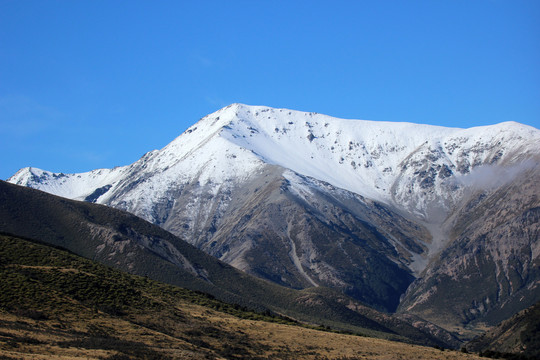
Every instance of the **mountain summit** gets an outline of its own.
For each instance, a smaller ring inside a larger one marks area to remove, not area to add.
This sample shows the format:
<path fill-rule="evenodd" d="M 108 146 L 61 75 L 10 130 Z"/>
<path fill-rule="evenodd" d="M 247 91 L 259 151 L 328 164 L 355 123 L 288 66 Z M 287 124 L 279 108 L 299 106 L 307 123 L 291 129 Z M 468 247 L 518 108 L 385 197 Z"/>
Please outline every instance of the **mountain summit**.
<path fill-rule="evenodd" d="M 505 306 L 511 311 L 528 306 L 540 298 L 538 233 L 540 130 L 513 122 L 466 129 L 413 124 L 339 119 L 315 113 L 233 104 L 203 118 L 164 148 L 150 152 L 129 166 L 96 170 L 80 174 L 57 174 L 34 168 L 24 168 L 7 181 L 74 199 L 90 201 L 129 211 L 168 230 L 218 258 L 252 274 L 294 288 L 326 286 L 340 289 L 347 294 L 381 310 L 414 313 L 439 323 L 461 325 L 487 319 Z M 475 291 L 449 308 L 443 299 L 464 286 L 476 286 L 476 281 L 488 285 L 486 291 Z M 442 308 L 439 315 L 426 308 L 435 303 Z M 441 276 L 448 282 L 441 286 Z M 516 301 L 518 294 L 526 301 Z"/>
<path fill-rule="evenodd" d="M 51 173 L 33 168 L 22 169 L 9 180 L 14 183 L 31 185 L 39 177 L 40 188 L 72 198 L 84 199 L 89 196 L 101 203 L 106 203 L 121 186 L 126 175 L 133 172 L 162 173 L 158 178 L 176 177 L 180 180 L 198 177 L 202 183 L 221 185 L 231 180 L 249 176 L 265 165 L 277 165 L 301 175 L 311 177 L 363 196 L 389 204 L 417 210 L 418 215 L 429 219 L 427 212 L 429 202 L 425 198 L 419 199 L 426 189 L 439 191 L 446 186 L 488 185 L 482 177 L 490 172 L 487 167 L 500 164 L 516 164 L 538 152 L 539 130 L 513 122 L 502 123 L 497 125 L 463 129 L 405 123 L 337 119 L 321 114 L 238 104 L 232 104 L 202 119 L 160 151 L 152 150 L 131 166 L 96 170 L 82 174 L 68 175 L 50 181 Z M 89 192 L 89 186 L 96 189 L 108 185 L 112 186 L 100 195 Z M 150 193 L 158 194 L 167 186 L 153 182 L 157 187 Z M 435 167 L 427 167 L 426 157 Z M 421 195 L 409 198 L 410 193 Z M 430 198 L 441 194 L 433 193 Z"/>

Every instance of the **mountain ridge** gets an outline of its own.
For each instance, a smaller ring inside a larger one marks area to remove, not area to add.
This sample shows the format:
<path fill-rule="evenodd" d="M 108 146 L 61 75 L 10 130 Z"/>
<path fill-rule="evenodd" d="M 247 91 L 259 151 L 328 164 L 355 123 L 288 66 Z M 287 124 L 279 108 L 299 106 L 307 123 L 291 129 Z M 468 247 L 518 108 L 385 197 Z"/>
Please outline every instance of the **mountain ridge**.
<path fill-rule="evenodd" d="M 321 169 L 311 170 L 297 169 L 299 161 L 291 165 L 275 159 L 288 157 L 278 152 L 288 152 L 290 157 L 294 152 L 293 144 L 288 144 L 286 149 L 282 150 L 276 146 L 271 149 L 279 154 L 272 156 L 264 154 L 267 144 L 261 145 L 263 139 L 255 135 L 262 133 L 260 126 L 264 127 L 264 137 L 276 140 L 283 140 L 282 135 L 290 131 L 286 126 L 293 127 L 295 139 L 307 138 L 298 146 L 302 147 L 308 143 L 320 141 L 325 136 L 340 134 L 339 130 L 332 129 L 323 134 L 321 127 L 348 125 L 346 130 L 366 133 L 365 137 L 379 139 L 378 142 L 362 140 L 362 147 L 371 147 L 370 157 L 380 157 L 381 143 L 393 145 L 392 150 L 396 152 L 407 144 L 407 155 L 413 153 L 429 140 L 435 143 L 444 142 L 445 137 L 456 134 L 462 143 L 468 133 L 497 133 L 501 134 L 512 132 L 519 138 L 532 135 L 536 140 L 540 137 L 538 129 L 515 122 L 505 122 L 500 124 L 463 129 L 408 123 L 367 121 L 369 120 L 345 120 L 315 113 L 307 113 L 285 109 L 275 109 L 259 106 L 250 106 L 239 104 L 232 104 L 203 118 L 160 150 L 152 150 L 145 154 L 138 162 L 148 160 L 144 165 L 149 168 L 161 166 L 160 170 L 168 170 L 170 166 L 189 158 L 193 151 L 216 137 L 230 142 L 253 153 L 275 165 L 279 165 L 306 176 L 310 176 L 364 196 L 368 195 L 349 184 L 340 184 L 343 180 L 321 175 Z M 20 184 L 29 181 L 27 171 L 32 168 L 23 168 L 7 181 Z M 100 169 L 82 174 L 108 175 L 131 166 L 123 166 L 112 169 Z M 154 158 L 160 152 L 169 157 L 174 154 L 174 159 L 163 165 L 158 165 Z M 201 132 L 201 126 L 206 126 L 204 136 L 193 139 L 193 134 Z M 52 177 L 53 173 L 33 168 L 38 174 Z M 301 154 L 303 161 L 312 156 L 304 150 L 295 152 Z M 408 158 L 410 156 L 403 156 L 394 161 L 394 167 Z M 83 194 L 76 193 L 66 197 L 83 199 Z M 272 122 L 259 119 L 269 112 Z M 386 157 L 383 169 L 377 169 L 380 172 L 391 165 Z M 319 131 L 322 135 L 308 139 L 314 131 Z M 354 147 L 345 140 L 341 147 Z M 470 169 L 462 165 L 463 174 L 467 174 Z M 325 149 L 331 148 L 327 142 L 321 146 Z M 449 146 L 449 156 L 456 152 Z M 314 130 L 313 120 L 320 126 Z M 240 167 L 237 163 L 233 168 Z M 105 182 L 110 180 L 105 176 Z M 253 141 L 248 138 L 256 137 Z M 417 138 L 411 142 L 410 138 Z M 282 141 L 279 146 L 284 147 Z M 51 189 L 51 193 L 58 189 Z M 353 139 L 351 134 L 346 135 Z M 218 149 L 222 144 L 217 144 Z M 235 161 L 241 160 L 236 157 Z"/>

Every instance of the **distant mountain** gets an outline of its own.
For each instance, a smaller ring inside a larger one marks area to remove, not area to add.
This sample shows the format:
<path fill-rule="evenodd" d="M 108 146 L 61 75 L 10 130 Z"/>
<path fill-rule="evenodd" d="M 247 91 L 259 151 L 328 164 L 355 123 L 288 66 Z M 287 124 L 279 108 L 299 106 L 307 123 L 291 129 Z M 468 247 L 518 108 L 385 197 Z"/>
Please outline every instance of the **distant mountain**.
<path fill-rule="evenodd" d="M 70 198 L 94 202 L 129 211 L 182 237 L 200 249 L 246 272 L 288 287 L 299 289 L 321 286 L 334 288 L 377 309 L 417 315 L 454 330 L 484 322 L 493 324 L 540 299 L 538 276 L 538 223 L 535 209 L 540 208 L 538 175 L 540 159 L 540 130 L 512 122 L 468 129 L 447 128 L 424 125 L 337 119 L 325 115 L 264 107 L 234 104 L 203 118 L 162 150 L 149 152 L 133 165 L 78 174 L 57 174 L 33 168 L 22 169 L 8 181 Z"/>
<path fill-rule="evenodd" d="M 275 313 L 284 314 L 300 321 L 390 339 L 434 346 L 457 347 L 461 342 L 446 331 L 422 320 L 381 313 L 331 289 L 321 287 L 299 291 L 280 286 L 246 274 L 201 251 L 157 226 L 126 212 L 101 205 L 62 198 L 40 191 L 0 181 L 0 233 L 37 240 L 66 249 L 74 253 L 124 271 L 188 289 L 206 292 L 222 300 L 260 311 L 269 310 Z"/>

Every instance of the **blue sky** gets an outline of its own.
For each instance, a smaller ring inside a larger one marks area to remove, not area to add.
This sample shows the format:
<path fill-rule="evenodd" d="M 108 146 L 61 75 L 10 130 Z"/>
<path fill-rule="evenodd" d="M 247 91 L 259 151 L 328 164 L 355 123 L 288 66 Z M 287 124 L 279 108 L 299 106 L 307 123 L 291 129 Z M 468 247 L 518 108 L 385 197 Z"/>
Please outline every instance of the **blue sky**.
<path fill-rule="evenodd" d="M 137 1 L 133 0 L 53 1 L 0 0 L 0 179 L 6 179 L 22 167 L 31 166 L 58 172 L 70 173 L 130 164 L 148 151 L 161 148 L 206 114 L 234 102 L 318 112 L 338 117 L 387 121 L 403 121 L 459 127 L 479 126 L 512 120 L 540 128 L 540 1 L 501 0 L 351 1 Z"/>

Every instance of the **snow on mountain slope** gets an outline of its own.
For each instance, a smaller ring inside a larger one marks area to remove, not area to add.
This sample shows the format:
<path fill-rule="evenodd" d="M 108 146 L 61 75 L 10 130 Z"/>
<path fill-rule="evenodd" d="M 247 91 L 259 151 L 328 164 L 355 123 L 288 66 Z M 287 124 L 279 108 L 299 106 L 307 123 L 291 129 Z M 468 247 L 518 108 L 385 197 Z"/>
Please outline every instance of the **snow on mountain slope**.
<path fill-rule="evenodd" d="M 496 163 L 515 163 L 522 156 L 538 151 L 537 144 L 540 139 L 538 130 L 513 123 L 509 123 L 463 130 L 405 123 L 391 123 L 335 119 L 322 115 L 261 108 L 247 109 L 239 113 L 239 123 L 227 134 L 233 142 L 252 150 L 268 162 L 283 166 L 304 175 L 310 176 L 361 195 L 390 204 L 398 205 L 422 218 L 428 218 L 436 201 L 441 211 L 445 213 L 460 199 L 462 186 L 473 185 L 469 180 L 481 181 L 481 176 L 472 176 L 476 171 Z"/>
<path fill-rule="evenodd" d="M 149 152 L 132 165 L 110 169 L 102 169 L 80 174 L 55 174 L 35 168 L 22 169 L 7 181 L 36 188 L 65 197 L 112 205 L 135 213 L 150 221 L 160 223 L 153 212 L 154 204 L 166 198 L 182 184 L 194 182 L 213 195 L 230 188 L 259 172 L 267 164 L 276 165 L 401 209 L 428 224 L 439 224 L 463 197 L 463 192 L 473 186 L 486 186 L 484 174 L 493 173 L 492 178 L 505 179 L 518 170 L 522 161 L 539 150 L 540 131 L 534 128 L 511 122 L 490 126 L 462 129 L 413 124 L 339 119 L 320 114 L 239 104 L 233 104 L 203 118 L 164 148 Z"/>
<path fill-rule="evenodd" d="M 444 136 L 457 130 L 453 129 L 405 123 L 396 123 L 338 119 L 319 114 L 261 107 L 240 107 L 235 118 L 223 136 L 242 147 L 250 149 L 268 163 L 276 164 L 356 193 L 386 201 L 395 172 L 400 162 L 410 153 L 427 139 Z"/>
<path fill-rule="evenodd" d="M 20 170 L 7 181 L 16 184 L 23 185 L 38 189 L 60 196 L 73 199 L 82 200 L 96 189 L 107 184 L 114 183 L 120 180 L 125 173 L 125 168 L 117 167 L 113 169 L 99 169 L 84 173 L 73 174 L 53 173 L 32 167 L 28 167 Z"/>
<path fill-rule="evenodd" d="M 424 216 L 432 198 L 441 196 L 439 186 L 431 196 L 410 197 L 410 192 L 423 193 L 432 185 L 437 185 L 436 177 L 443 180 L 455 173 L 451 182 L 440 181 L 442 186 L 459 187 L 460 181 L 480 167 L 496 163 L 512 163 L 531 150 L 536 151 L 540 137 L 537 129 L 510 122 L 497 125 L 465 129 L 449 128 L 415 124 L 336 119 L 325 115 L 257 106 L 234 104 L 205 117 L 160 151 L 152 151 L 131 166 L 97 170 L 82 174 L 54 174 L 34 168 L 22 169 L 8 181 L 33 187 L 70 198 L 83 199 L 95 189 L 111 184 L 111 189 L 96 202 L 105 203 L 119 186 L 125 183 L 124 179 L 137 173 L 146 183 L 144 193 L 133 193 L 133 199 L 152 201 L 172 182 L 187 181 L 196 177 L 203 184 L 213 183 L 217 192 L 220 184 L 247 177 L 264 163 L 274 164 L 329 183 L 333 185 L 376 200 L 415 209 L 419 216 Z M 146 179 L 144 175 L 150 173 L 156 176 Z"/>

